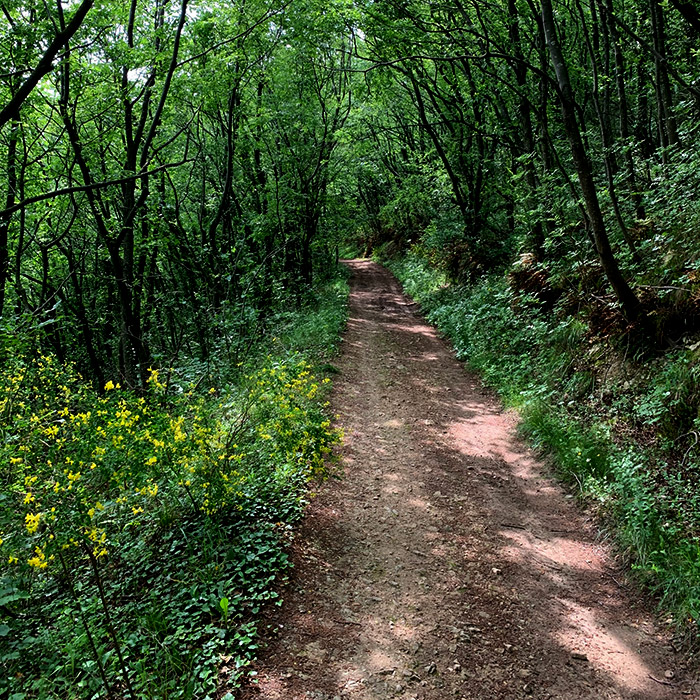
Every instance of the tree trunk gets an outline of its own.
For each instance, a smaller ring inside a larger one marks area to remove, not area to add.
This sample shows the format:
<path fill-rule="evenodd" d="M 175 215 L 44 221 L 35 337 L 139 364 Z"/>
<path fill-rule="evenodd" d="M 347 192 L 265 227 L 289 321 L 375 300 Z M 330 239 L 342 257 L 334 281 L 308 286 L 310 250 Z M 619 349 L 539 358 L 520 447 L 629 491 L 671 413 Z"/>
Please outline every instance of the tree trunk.
<path fill-rule="evenodd" d="M 5 203 L 5 209 L 9 208 L 14 204 L 17 191 L 17 144 L 19 132 L 19 121 L 15 119 L 11 123 L 11 127 L 7 152 L 7 162 L 6 166 L 7 188 Z M 4 217 L 0 217 L 0 317 L 3 316 L 5 301 L 6 288 L 9 272 L 9 229 L 12 215 L 7 213 Z"/>
<path fill-rule="evenodd" d="M 513 63 L 513 69 L 520 94 L 518 102 L 518 111 L 520 118 L 520 132 L 522 136 L 522 147 L 520 156 L 525 156 L 525 161 L 523 165 L 525 172 L 525 178 L 529 191 L 528 207 L 532 210 L 536 208 L 537 194 L 537 181 L 534 156 L 535 148 L 535 141 L 532 122 L 531 105 L 526 92 L 528 70 L 524 58 L 521 42 L 521 37 L 519 25 L 519 16 L 515 0 L 508 0 L 509 28 L 509 36 L 511 43 L 511 49 L 516 59 Z M 532 244 L 536 258 L 541 261 L 544 257 L 545 234 L 542 220 L 538 217 L 532 226 Z"/>
<path fill-rule="evenodd" d="M 599 202 L 593 175 L 592 164 L 585 151 L 576 117 L 576 107 L 568 71 L 557 36 L 551 0 L 541 0 L 542 20 L 546 40 L 559 88 L 558 93 L 565 131 L 569 142 L 591 228 L 596 250 L 605 274 L 619 301 L 624 314 L 631 321 L 642 319 L 644 314 L 639 300 L 623 276 L 611 248 Z"/>
<path fill-rule="evenodd" d="M 612 153 L 612 129 L 609 117 L 609 107 L 605 106 L 609 101 L 606 95 L 608 91 L 606 86 L 601 100 L 601 92 L 598 61 L 599 47 L 589 39 L 585 15 L 579 2 L 578 4 L 579 14 L 584 37 L 592 67 L 593 81 L 592 99 L 598 120 L 600 129 L 604 163 L 610 199 L 618 226 L 635 262 L 640 262 L 640 258 L 634 242 L 630 235 L 622 213 L 615 183 L 615 176 L 617 172 L 617 162 Z M 605 40 L 606 56 L 609 52 L 609 41 Z M 607 32 L 604 36 L 607 40 Z"/>
<path fill-rule="evenodd" d="M 612 17 L 614 11 L 613 0 L 606 0 L 605 11 L 605 17 L 612 40 L 614 56 L 616 86 L 618 98 L 619 120 L 619 133 L 623 148 L 623 155 L 626 171 L 627 183 L 634 205 L 637 219 L 644 219 L 646 215 L 641 195 L 638 189 L 632 146 L 630 142 L 629 117 L 629 110 L 625 77 L 625 62 L 618 28 Z"/>
<path fill-rule="evenodd" d="M 655 69 L 659 127 L 659 134 L 663 146 L 676 146 L 679 142 L 675 117 L 673 111 L 670 83 L 666 60 L 665 20 L 661 7 L 656 0 L 650 0 L 651 17 L 653 44 L 655 52 Z"/>

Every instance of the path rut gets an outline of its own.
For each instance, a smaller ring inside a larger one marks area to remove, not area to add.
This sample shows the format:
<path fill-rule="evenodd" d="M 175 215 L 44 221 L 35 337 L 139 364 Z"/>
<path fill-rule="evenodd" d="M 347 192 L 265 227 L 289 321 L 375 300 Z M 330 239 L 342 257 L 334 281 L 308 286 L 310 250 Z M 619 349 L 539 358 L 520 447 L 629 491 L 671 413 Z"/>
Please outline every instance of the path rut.
<path fill-rule="evenodd" d="M 242 700 L 384 700 L 391 697 L 406 700 L 552 698 L 591 699 L 699 697 L 694 683 L 665 630 L 659 627 L 597 536 L 593 522 L 577 508 L 515 434 L 515 417 L 501 410 L 496 399 L 456 359 L 446 343 L 428 326 L 389 272 L 371 261 L 348 261 L 352 272 L 349 320 L 331 404 L 346 432 L 342 451 L 343 479 L 325 484 L 309 507 L 295 544 L 296 567 L 276 624 L 282 626 L 260 658 L 257 684 L 242 691 Z"/>

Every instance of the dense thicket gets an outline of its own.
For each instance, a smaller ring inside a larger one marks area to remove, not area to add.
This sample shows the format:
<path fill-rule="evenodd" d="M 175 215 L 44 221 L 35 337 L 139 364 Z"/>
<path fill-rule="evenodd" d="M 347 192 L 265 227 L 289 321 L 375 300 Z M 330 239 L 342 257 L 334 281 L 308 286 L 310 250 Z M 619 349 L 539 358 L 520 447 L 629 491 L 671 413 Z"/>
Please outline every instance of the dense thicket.
<path fill-rule="evenodd" d="M 614 310 L 661 338 L 675 338 L 693 324 L 697 257 L 694 136 L 700 95 L 695 64 L 700 16 L 690 3 L 643 0 L 624 4 L 609 0 L 462 2 L 269 3 L 218 4 L 151 2 L 85 3 L 75 6 L 4 2 L 0 56 L 0 161 L 4 173 L 0 225 L 0 312 L 8 329 L 39 325 L 58 356 L 77 355 L 83 368 L 101 383 L 107 367 L 117 367 L 129 385 L 145 382 L 145 367 L 187 354 L 206 360 L 223 341 L 223 319 L 245 331 L 280 298 L 280 289 L 299 295 L 313 278 L 313 260 L 332 255 L 330 242 L 352 230 L 361 231 L 369 248 L 381 242 L 418 243 L 455 278 L 467 279 L 521 257 L 520 282 L 550 299 L 569 293 L 572 304 L 584 299 L 604 324 L 614 321 Z"/>
<path fill-rule="evenodd" d="M 616 310 L 658 339 L 676 339 L 696 325 L 697 215 L 693 194 L 697 186 L 695 137 L 700 93 L 697 88 L 698 12 L 688 3 L 662 3 L 655 0 L 626 3 L 604 0 L 474 2 L 397 2 L 369 3 L 364 9 L 364 43 L 357 49 L 368 61 L 375 113 L 363 117 L 365 137 L 374 143 L 363 158 L 359 189 L 366 210 L 365 239 L 368 248 L 386 241 L 417 244 L 454 278 L 466 280 L 520 258 L 516 282 L 548 303 L 566 294 L 571 305 L 585 304 L 603 325 L 620 325 Z"/>

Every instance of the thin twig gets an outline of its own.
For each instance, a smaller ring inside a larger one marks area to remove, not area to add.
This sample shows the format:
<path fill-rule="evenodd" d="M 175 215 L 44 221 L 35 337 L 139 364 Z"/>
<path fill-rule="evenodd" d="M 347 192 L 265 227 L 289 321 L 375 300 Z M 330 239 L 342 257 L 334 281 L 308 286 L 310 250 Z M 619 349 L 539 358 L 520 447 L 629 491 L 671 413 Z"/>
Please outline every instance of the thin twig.
<path fill-rule="evenodd" d="M 336 619 L 332 619 L 332 621 L 338 623 L 336 624 L 351 625 L 363 627 L 362 623 L 357 623 L 359 622 L 340 620 Z"/>
<path fill-rule="evenodd" d="M 649 674 L 648 677 L 652 680 L 659 684 L 666 686 L 675 687 L 675 684 L 665 680 L 655 678 L 653 675 Z"/>
<path fill-rule="evenodd" d="M 623 588 L 627 588 L 627 586 L 619 581 L 611 574 L 607 572 L 605 572 L 605 576 L 606 574 L 618 587 Z"/>

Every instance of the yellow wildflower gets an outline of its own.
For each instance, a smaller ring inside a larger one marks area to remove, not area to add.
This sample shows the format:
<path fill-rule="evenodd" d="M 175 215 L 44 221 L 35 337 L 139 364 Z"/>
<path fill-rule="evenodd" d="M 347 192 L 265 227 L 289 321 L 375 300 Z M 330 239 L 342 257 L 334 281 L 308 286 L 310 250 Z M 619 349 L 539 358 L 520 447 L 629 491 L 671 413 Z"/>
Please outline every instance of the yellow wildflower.
<path fill-rule="evenodd" d="M 34 556 L 27 560 L 28 565 L 38 569 L 43 569 L 47 567 L 48 563 L 46 560 L 44 553 L 40 547 L 35 547 L 35 556 Z"/>
<path fill-rule="evenodd" d="M 42 515 L 41 513 L 34 514 L 28 513 L 25 517 L 25 525 L 27 530 L 29 534 L 33 534 L 37 531 Z"/>

